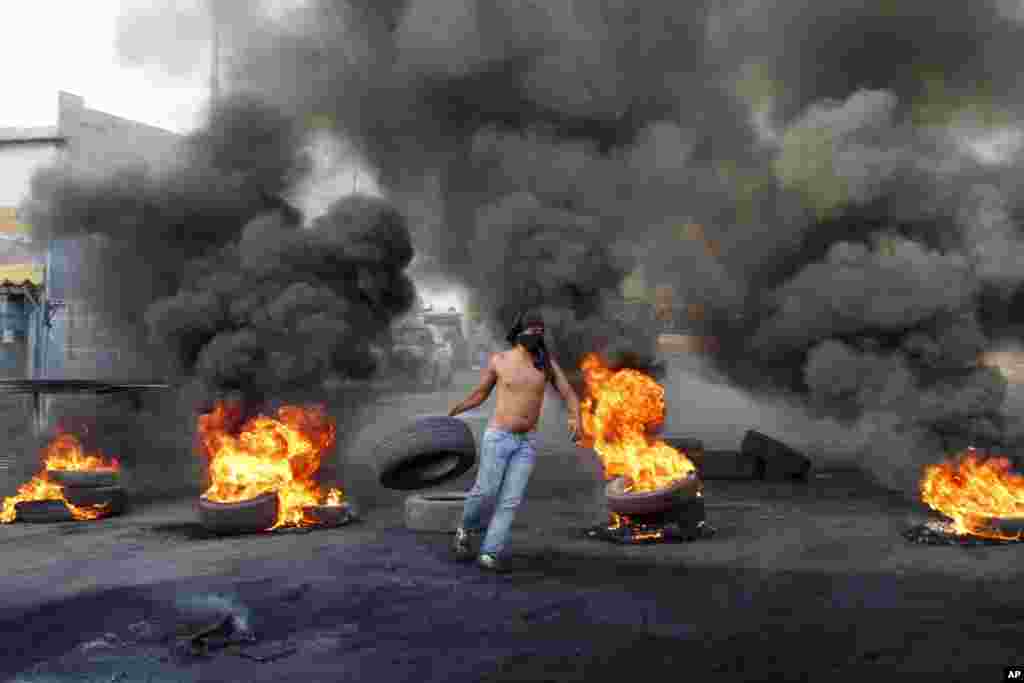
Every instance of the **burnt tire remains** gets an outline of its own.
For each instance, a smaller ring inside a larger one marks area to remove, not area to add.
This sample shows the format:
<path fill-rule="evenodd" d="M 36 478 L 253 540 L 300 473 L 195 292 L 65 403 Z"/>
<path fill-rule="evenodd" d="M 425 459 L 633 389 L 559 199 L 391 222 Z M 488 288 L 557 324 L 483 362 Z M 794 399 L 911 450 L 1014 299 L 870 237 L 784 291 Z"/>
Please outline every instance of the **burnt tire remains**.
<path fill-rule="evenodd" d="M 199 521 L 207 531 L 217 534 L 239 534 L 254 533 L 270 529 L 276 523 L 279 507 L 277 492 L 270 492 L 249 500 L 233 503 L 223 503 L 211 501 L 201 497 L 198 504 Z"/>
<path fill-rule="evenodd" d="M 405 524 L 407 528 L 414 531 L 446 533 L 453 533 L 461 523 L 464 505 L 468 494 L 463 492 L 448 492 L 432 494 L 417 494 L 409 496 L 405 503 Z"/>
<path fill-rule="evenodd" d="M 807 480 L 811 464 L 809 459 L 794 449 L 779 441 L 754 430 L 748 430 L 741 445 L 741 453 L 746 456 L 756 458 L 760 464 L 761 476 L 765 481 Z"/>
<path fill-rule="evenodd" d="M 105 515 L 111 515 L 120 514 L 124 509 L 127 498 L 126 491 L 118 486 L 110 487 L 64 487 L 63 493 L 68 503 L 77 507 L 90 507 L 99 505 L 106 506 Z"/>
<path fill-rule="evenodd" d="M 628 516 L 656 514 L 690 502 L 702 495 L 702 482 L 695 472 L 690 472 L 684 477 L 674 482 L 671 486 L 660 488 L 654 491 L 633 493 L 625 491 L 625 478 L 619 477 L 607 483 L 605 491 L 609 509 L 616 514 Z"/>
<path fill-rule="evenodd" d="M 458 477 L 472 468 L 476 461 L 476 446 L 472 432 L 463 421 L 452 417 L 431 416 L 418 419 L 378 443 L 375 449 L 375 463 L 379 481 L 382 486 L 396 490 L 416 490 L 435 486 Z"/>
<path fill-rule="evenodd" d="M 1002 535 L 1014 537 L 1024 537 L 1024 517 L 994 517 L 987 519 L 985 525 L 991 530 Z"/>
<path fill-rule="evenodd" d="M 62 500 L 38 500 L 34 501 L 23 501 L 15 504 L 16 517 L 17 521 L 29 523 L 50 523 L 75 521 L 72 513 Z"/>
<path fill-rule="evenodd" d="M 120 471 L 112 469 L 102 469 L 98 470 L 46 470 L 46 476 L 47 480 L 64 487 L 85 488 L 114 487 L 120 483 Z"/>
<path fill-rule="evenodd" d="M 304 506 L 303 509 L 304 518 L 319 526 L 330 527 L 334 527 L 341 526 L 350 522 L 355 518 L 352 507 L 349 502 L 344 502 L 338 505 L 318 505 Z"/>

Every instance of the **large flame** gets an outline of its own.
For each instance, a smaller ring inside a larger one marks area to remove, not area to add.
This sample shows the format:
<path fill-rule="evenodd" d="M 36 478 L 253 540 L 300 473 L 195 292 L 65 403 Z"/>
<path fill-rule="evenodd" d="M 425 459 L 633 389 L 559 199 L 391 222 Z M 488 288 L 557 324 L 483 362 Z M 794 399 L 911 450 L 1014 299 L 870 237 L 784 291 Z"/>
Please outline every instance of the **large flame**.
<path fill-rule="evenodd" d="M 581 403 L 582 426 L 584 435 L 602 460 L 607 478 L 625 477 L 626 491 L 644 492 L 666 487 L 695 469 L 693 463 L 681 452 L 652 436 L 652 432 L 663 424 L 665 412 L 664 389 L 649 375 L 634 369 L 612 370 L 604 366 L 597 354 L 588 354 L 581 363 L 586 383 L 586 394 Z"/>
<path fill-rule="evenodd" d="M 62 500 L 75 519 L 83 521 L 97 519 L 105 515 L 108 505 L 84 506 L 73 506 L 65 499 L 62 486 L 48 480 L 47 472 L 56 470 L 75 471 L 90 471 L 119 470 L 119 462 L 113 458 L 106 460 L 100 452 L 86 453 L 80 440 L 72 433 L 59 433 L 43 451 L 44 471 L 19 487 L 17 495 L 4 498 L 3 507 L 0 511 L 0 523 L 10 523 L 16 520 L 16 505 L 21 502 L 48 500 Z"/>
<path fill-rule="evenodd" d="M 926 467 L 920 486 L 922 499 L 929 506 L 952 520 L 954 533 L 1010 540 L 1017 539 L 1020 535 L 1010 536 L 989 527 L 990 518 L 1005 518 L 1024 517 L 1024 475 L 1012 472 L 1010 460 L 1002 457 L 981 458 L 972 447 L 952 460 Z"/>
<path fill-rule="evenodd" d="M 218 402 L 211 412 L 200 416 L 198 430 L 203 450 L 209 460 L 208 465 L 211 484 L 203 497 L 211 501 L 229 503 L 245 501 L 270 492 L 276 492 L 279 499 L 279 515 L 272 529 L 288 526 L 309 526 L 313 523 L 304 518 L 303 507 L 323 504 L 339 505 L 344 498 L 340 489 L 331 489 L 325 496 L 313 478 L 319 468 L 322 455 L 335 445 L 336 424 L 321 406 L 285 406 L 279 409 L 276 418 L 260 415 L 242 423 L 242 404 L 235 402 Z"/>

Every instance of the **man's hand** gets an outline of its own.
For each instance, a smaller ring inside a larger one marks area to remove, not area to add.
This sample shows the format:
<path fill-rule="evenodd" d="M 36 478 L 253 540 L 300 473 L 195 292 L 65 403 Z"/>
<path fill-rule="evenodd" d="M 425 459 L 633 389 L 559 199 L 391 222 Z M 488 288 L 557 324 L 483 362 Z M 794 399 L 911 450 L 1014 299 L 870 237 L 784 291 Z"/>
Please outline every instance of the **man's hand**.
<path fill-rule="evenodd" d="M 577 417 L 574 415 L 570 415 L 568 419 L 568 428 L 571 440 L 577 445 L 581 442 L 581 437 L 579 431 L 579 426 Z"/>

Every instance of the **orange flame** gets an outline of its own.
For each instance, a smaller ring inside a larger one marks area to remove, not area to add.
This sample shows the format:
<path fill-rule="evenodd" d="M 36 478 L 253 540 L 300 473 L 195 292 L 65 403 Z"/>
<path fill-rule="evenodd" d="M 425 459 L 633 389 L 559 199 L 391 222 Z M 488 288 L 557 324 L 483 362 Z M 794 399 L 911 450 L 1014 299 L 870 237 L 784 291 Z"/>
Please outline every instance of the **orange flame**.
<path fill-rule="evenodd" d="M 612 370 L 605 366 L 596 354 L 587 354 L 581 364 L 586 384 L 586 396 L 581 402 L 581 412 L 583 433 L 603 462 L 606 477 L 610 479 L 621 476 L 626 479 L 626 491 L 639 492 L 651 491 L 668 486 L 696 468 L 686 455 L 650 434 L 663 424 L 665 411 L 664 390 L 653 378 L 635 369 Z"/>
<path fill-rule="evenodd" d="M 971 448 L 948 462 L 927 466 L 920 485 L 922 500 L 933 509 L 951 519 L 955 533 L 1008 540 L 1018 539 L 1020 535 L 1010 536 L 989 527 L 989 520 L 996 517 L 1007 518 L 1024 517 L 1024 475 L 1012 472 L 1010 460 L 1002 457 L 982 458 Z"/>
<path fill-rule="evenodd" d="M 276 418 L 259 415 L 241 424 L 242 406 L 238 402 L 217 402 L 212 412 L 200 416 L 198 426 L 200 441 L 207 457 L 211 485 L 203 495 L 207 500 L 225 503 L 241 502 L 269 492 L 276 492 L 279 499 L 279 515 L 272 529 L 288 526 L 311 526 L 312 522 L 304 518 L 303 507 L 320 504 L 340 505 L 343 499 L 341 489 L 331 489 L 325 497 L 313 478 L 319 468 L 322 454 L 335 445 L 336 424 L 321 406 L 285 406 L 279 409 Z"/>
<path fill-rule="evenodd" d="M 68 433 L 60 433 L 43 451 L 44 471 L 19 487 L 17 495 L 4 498 L 3 507 L 0 511 L 0 523 L 10 523 L 16 520 L 16 505 L 21 502 L 48 500 L 62 500 L 75 519 L 81 521 L 98 519 L 104 515 L 109 506 L 105 505 L 85 506 L 73 506 L 65 499 L 62 486 L 48 480 L 46 472 L 55 470 L 76 471 L 90 471 L 119 470 L 120 466 L 116 459 L 105 460 L 100 452 L 86 453 L 80 441 L 75 435 Z"/>

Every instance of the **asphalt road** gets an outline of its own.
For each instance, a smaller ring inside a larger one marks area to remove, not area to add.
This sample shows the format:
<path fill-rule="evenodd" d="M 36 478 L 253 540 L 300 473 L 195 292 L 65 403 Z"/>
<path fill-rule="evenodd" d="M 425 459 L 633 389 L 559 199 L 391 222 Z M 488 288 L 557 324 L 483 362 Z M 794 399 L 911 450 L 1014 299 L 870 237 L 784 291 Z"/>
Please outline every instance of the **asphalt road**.
<path fill-rule="evenodd" d="M 136 506 L 125 516 L 87 524 L 0 526 L 0 678 L 27 682 L 346 681 L 599 681 L 626 678 L 749 681 L 856 680 L 892 673 L 913 680 L 970 681 L 999 680 L 1004 666 L 1021 662 L 1024 596 L 1020 588 L 1021 546 L 968 548 L 923 546 L 907 543 L 899 533 L 927 516 L 922 507 L 883 493 L 853 473 L 819 472 L 806 484 L 707 482 L 708 519 L 718 531 L 713 537 L 685 544 L 625 547 L 582 538 L 578 530 L 603 515 L 593 471 L 565 439 L 560 412 L 550 407 L 541 429 L 541 459 L 514 528 L 509 572 L 498 577 L 450 560 L 446 535 L 412 533 L 401 527 L 403 494 L 376 491 L 366 475 L 375 438 L 411 415 L 440 413 L 468 387 L 469 375 L 452 392 L 410 396 L 367 407 L 361 429 L 350 436 L 342 469 L 349 493 L 364 504 L 364 520 L 338 529 L 217 539 L 195 538 L 193 500 Z M 273 661 L 255 661 L 226 650 L 203 657 L 177 654 L 164 639 L 178 624 L 233 613 L 247 625 Z M 478 434 L 487 416 L 485 412 L 468 420 Z M 444 487 L 461 490 L 469 479 Z"/>

